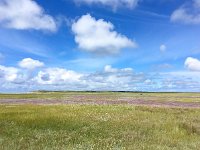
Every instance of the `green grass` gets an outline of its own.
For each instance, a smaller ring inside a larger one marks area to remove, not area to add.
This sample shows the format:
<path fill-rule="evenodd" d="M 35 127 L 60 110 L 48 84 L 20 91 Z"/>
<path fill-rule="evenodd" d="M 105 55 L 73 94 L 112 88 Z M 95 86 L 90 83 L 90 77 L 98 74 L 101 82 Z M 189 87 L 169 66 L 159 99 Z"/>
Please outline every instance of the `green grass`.
<path fill-rule="evenodd" d="M 98 100 L 93 97 L 101 98 L 103 100 L 116 100 L 122 98 L 141 99 L 146 100 L 165 101 L 172 101 L 191 102 L 200 102 L 200 93 L 146 93 L 138 92 L 140 93 L 122 92 L 32 92 L 34 93 L 20 94 L 0 94 L 0 100 L 3 99 L 49 99 L 49 100 L 53 99 L 66 100 L 77 100 L 77 97 L 82 96 L 92 96 L 90 97 L 86 97 L 88 98 L 84 100 L 94 101 L 92 100 Z"/>
<path fill-rule="evenodd" d="M 93 106 L 87 105 L 59 105 L 55 106 L 35 105 L 0 105 L 0 149 L 5 150 L 27 150 L 25 149 L 37 150 L 44 149 L 48 150 L 77 149 L 84 150 L 96 149 L 105 150 L 109 149 L 118 150 L 125 149 L 136 150 L 141 149 L 148 150 L 180 150 L 199 149 L 200 145 L 200 109 L 181 109 L 159 108 L 153 108 L 122 105 Z"/>

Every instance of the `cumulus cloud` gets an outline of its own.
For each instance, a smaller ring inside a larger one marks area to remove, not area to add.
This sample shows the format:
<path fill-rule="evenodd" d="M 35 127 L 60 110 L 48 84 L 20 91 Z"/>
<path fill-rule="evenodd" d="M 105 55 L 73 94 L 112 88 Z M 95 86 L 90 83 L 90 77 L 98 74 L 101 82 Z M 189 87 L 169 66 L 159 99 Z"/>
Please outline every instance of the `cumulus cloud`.
<path fill-rule="evenodd" d="M 100 5 L 98 4 L 102 5 L 112 7 L 113 10 L 115 10 L 119 7 L 126 7 L 131 9 L 136 7 L 138 3 L 139 0 L 74 0 L 75 2 L 80 3 L 84 3 L 90 5 L 95 4 Z"/>
<path fill-rule="evenodd" d="M 1 66 L 0 64 L 0 77 L 5 79 L 7 81 L 11 81 L 11 82 L 16 80 L 18 75 L 18 69 L 13 67 L 9 67 Z"/>
<path fill-rule="evenodd" d="M 89 14 L 86 15 L 84 15 L 75 22 L 72 25 L 72 30 L 75 35 L 75 39 L 76 43 L 78 43 L 80 49 L 84 50 L 84 51 L 97 53 L 102 54 L 113 54 L 117 53 L 123 48 L 132 47 L 136 47 L 136 43 L 125 36 L 120 34 L 115 31 L 114 30 L 114 26 L 111 22 L 107 22 L 102 19 L 97 20 Z"/>
<path fill-rule="evenodd" d="M 35 77 L 34 81 L 38 83 L 40 85 L 47 85 L 50 87 L 52 86 L 63 87 L 68 90 L 72 89 L 79 90 L 132 90 L 136 90 L 136 86 L 137 82 L 142 81 L 144 80 L 144 76 L 141 74 L 136 74 L 134 73 L 132 68 L 121 68 L 123 69 L 114 68 L 110 65 L 106 65 L 103 70 L 98 72 L 92 73 L 79 73 L 71 70 L 67 70 L 63 68 L 49 68 L 42 71 L 39 71 L 38 75 Z"/>
<path fill-rule="evenodd" d="M 98 91 L 105 90 L 113 91 L 111 90 L 120 91 L 199 91 L 200 86 L 200 78 L 199 74 L 200 68 L 200 61 L 197 59 L 189 57 L 186 60 L 185 64 L 187 68 L 196 72 L 186 71 L 182 72 L 144 73 L 136 72 L 131 68 L 115 68 L 110 65 L 106 65 L 103 69 L 95 72 L 83 73 L 77 72 L 72 70 L 68 70 L 64 68 L 42 68 L 39 70 L 34 70 L 33 76 L 29 76 L 29 71 L 25 70 L 21 68 L 13 67 L 8 67 L 0 65 L 0 91 L 20 91 L 45 90 L 94 90 Z"/>
<path fill-rule="evenodd" d="M 68 70 L 64 68 L 44 68 L 40 70 L 35 70 L 34 76 L 29 76 L 27 71 L 19 68 L 11 67 L 0 66 L 0 91 L 4 90 L 2 89 L 12 90 L 15 88 L 16 92 L 22 89 L 26 90 L 38 90 L 42 89 L 51 90 L 137 90 L 140 82 L 144 82 L 146 80 L 144 74 L 140 73 L 134 73 L 132 68 L 124 68 L 118 69 L 108 65 L 102 70 L 97 72 L 89 73 L 80 73 L 72 70 Z"/>
<path fill-rule="evenodd" d="M 188 57 L 185 61 L 185 66 L 188 70 L 195 71 L 200 71 L 200 60 L 196 59 L 197 58 Z"/>
<path fill-rule="evenodd" d="M 34 0 L 1 0 L 0 3 L 0 24 L 4 26 L 5 27 L 10 28 L 23 30 L 27 29 L 44 30 L 52 31 L 52 32 L 56 31 L 57 28 L 56 23 L 53 17 L 45 13 L 42 7 L 37 4 Z"/>
<path fill-rule="evenodd" d="M 44 63 L 38 60 L 35 60 L 31 58 L 25 58 L 19 62 L 18 65 L 22 68 L 23 68 L 27 69 L 32 70 L 39 67 L 43 67 L 44 65 Z"/>
<path fill-rule="evenodd" d="M 36 84 L 37 83 L 33 81 L 31 77 L 30 79 L 28 72 L 25 72 L 19 68 L 13 67 L 9 67 L 0 65 L 0 92 L 18 92 L 33 91 L 31 90 Z"/>
<path fill-rule="evenodd" d="M 186 24 L 200 24 L 200 4 L 199 0 L 193 0 L 192 3 L 193 4 L 188 5 L 190 4 L 185 4 L 183 5 L 172 13 L 171 17 L 171 21 L 176 22 L 178 22 Z"/>
<path fill-rule="evenodd" d="M 134 90 L 139 90 L 139 84 L 145 80 L 145 75 L 142 73 L 135 73 L 132 68 L 120 68 L 122 69 L 116 68 L 111 67 L 113 66 L 107 65 L 106 65 L 102 71 L 94 73 L 90 73 L 90 74 L 84 76 L 82 79 L 86 81 L 88 89 L 95 90 L 112 90 L 121 91 L 125 90 L 129 91 Z"/>
<path fill-rule="evenodd" d="M 6 84 L 10 83 L 15 84 L 24 84 L 26 82 L 27 78 L 26 74 L 23 74 L 20 69 L 13 67 L 8 67 L 0 65 L 0 82 L 1 80 L 0 84 Z"/>
<path fill-rule="evenodd" d="M 167 48 L 166 45 L 162 44 L 160 47 L 160 51 L 163 52 L 165 52 Z"/>
<path fill-rule="evenodd" d="M 67 84 L 77 82 L 81 81 L 80 80 L 80 76 L 81 78 L 82 74 L 77 73 L 71 70 L 67 70 L 62 68 L 48 68 L 43 71 L 39 71 L 38 76 L 37 74 L 36 81 L 40 84 L 54 84 L 52 85 L 59 84 Z"/>
<path fill-rule="evenodd" d="M 155 77 L 154 81 L 156 81 L 157 82 L 153 84 L 156 85 L 156 91 L 166 91 L 189 92 L 193 91 L 194 92 L 199 92 L 200 86 L 200 79 L 199 72 L 182 71 L 179 71 L 175 72 L 168 72 L 158 73 Z"/>

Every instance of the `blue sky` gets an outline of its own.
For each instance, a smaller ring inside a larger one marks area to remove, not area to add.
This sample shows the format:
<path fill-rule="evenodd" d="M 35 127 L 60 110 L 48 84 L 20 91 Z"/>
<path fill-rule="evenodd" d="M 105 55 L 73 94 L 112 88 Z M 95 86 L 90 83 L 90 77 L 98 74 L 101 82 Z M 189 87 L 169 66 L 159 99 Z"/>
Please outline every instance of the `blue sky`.
<path fill-rule="evenodd" d="M 56 0 L 48 0 L 48 2 L 41 0 L 0 0 L 0 92 L 23 92 L 37 90 L 113 90 L 144 91 L 187 91 L 196 92 L 200 91 L 200 0 Z"/>

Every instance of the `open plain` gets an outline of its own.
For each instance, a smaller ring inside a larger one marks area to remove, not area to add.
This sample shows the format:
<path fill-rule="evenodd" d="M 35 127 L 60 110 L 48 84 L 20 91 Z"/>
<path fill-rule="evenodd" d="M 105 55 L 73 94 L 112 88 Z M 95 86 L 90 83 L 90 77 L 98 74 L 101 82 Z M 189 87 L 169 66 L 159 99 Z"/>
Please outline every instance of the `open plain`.
<path fill-rule="evenodd" d="M 14 149 L 12 150 L 39 149 L 83 149 L 87 150 L 98 149 L 146 149 L 152 150 L 191 149 L 198 149 L 200 146 L 200 93 L 149 93 L 117 92 L 35 92 L 24 94 L 0 94 L 0 149 L 5 150 Z"/>

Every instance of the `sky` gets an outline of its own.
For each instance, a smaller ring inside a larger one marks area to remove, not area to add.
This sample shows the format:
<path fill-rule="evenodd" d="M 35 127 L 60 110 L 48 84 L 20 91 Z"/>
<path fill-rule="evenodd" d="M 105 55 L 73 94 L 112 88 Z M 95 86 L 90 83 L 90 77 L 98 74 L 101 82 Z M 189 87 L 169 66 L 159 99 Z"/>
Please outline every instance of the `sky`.
<path fill-rule="evenodd" d="M 200 0 L 55 0 L 48 0 L 48 2 L 43 0 L 0 0 L 0 92 L 26 92 L 40 90 L 72 90 L 123 91 L 178 92 L 200 92 Z"/>

